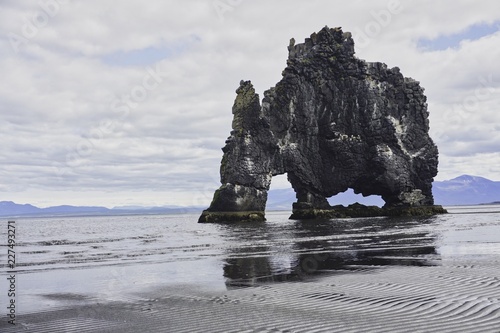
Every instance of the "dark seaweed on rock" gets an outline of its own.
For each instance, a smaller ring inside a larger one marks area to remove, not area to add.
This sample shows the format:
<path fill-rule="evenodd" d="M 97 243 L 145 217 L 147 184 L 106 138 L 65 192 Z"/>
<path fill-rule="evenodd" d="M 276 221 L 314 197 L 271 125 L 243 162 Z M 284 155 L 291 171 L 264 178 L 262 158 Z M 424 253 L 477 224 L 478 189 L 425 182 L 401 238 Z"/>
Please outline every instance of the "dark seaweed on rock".
<path fill-rule="evenodd" d="M 435 207 L 422 210 L 422 214 L 442 212 L 442 208 L 433 206 L 432 182 L 437 173 L 438 151 L 430 137 L 426 97 L 418 81 L 403 76 L 397 66 L 391 69 L 382 63 L 369 63 L 354 57 L 354 43 L 350 33 L 343 33 L 341 29 L 325 27 L 299 45 L 292 39 L 288 47 L 289 57 L 281 81 L 264 93 L 262 104 L 250 81 L 241 81 L 232 111 L 234 115 L 231 134 L 226 143 L 220 169 L 222 186 L 217 190 L 210 206 L 200 217 L 200 223 L 230 220 L 263 220 L 268 191 L 273 176 L 286 173 L 297 197 L 293 212 L 296 218 L 337 216 L 327 213 L 332 209 L 326 199 L 350 188 L 363 195 L 380 195 L 386 203 L 383 211 L 377 211 L 375 215 L 419 215 L 418 207 Z M 409 214 L 408 207 L 413 207 Z"/>

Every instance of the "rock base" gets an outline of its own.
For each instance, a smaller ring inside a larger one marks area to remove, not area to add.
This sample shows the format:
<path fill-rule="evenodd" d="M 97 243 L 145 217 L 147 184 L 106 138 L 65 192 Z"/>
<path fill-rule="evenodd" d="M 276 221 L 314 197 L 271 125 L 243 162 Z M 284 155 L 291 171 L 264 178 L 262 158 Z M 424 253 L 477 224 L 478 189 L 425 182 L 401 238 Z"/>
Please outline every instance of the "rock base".
<path fill-rule="evenodd" d="M 198 221 L 200 223 L 213 223 L 236 222 L 257 222 L 266 221 L 265 213 L 261 211 L 253 211 L 231 212 L 214 212 L 206 210 L 202 212 L 202 213 Z"/>
<path fill-rule="evenodd" d="M 346 207 L 341 205 L 333 206 L 328 209 L 316 209 L 312 208 L 298 209 L 294 209 L 290 219 L 294 220 L 344 218 L 372 217 L 391 216 L 429 216 L 449 213 L 441 205 L 423 206 L 401 207 L 386 207 L 382 208 L 375 206 L 367 206 L 356 203 Z M 246 222 L 261 222 L 266 221 L 265 212 L 260 211 L 222 212 L 216 212 L 205 210 L 202 213 L 198 221 L 200 223 L 223 223 Z"/>
<path fill-rule="evenodd" d="M 367 206 L 356 203 L 347 207 L 340 205 L 332 207 L 328 209 L 316 209 L 312 208 L 306 209 L 294 209 L 290 219 L 296 220 L 309 219 L 349 218 L 366 217 L 393 216 L 429 216 L 448 213 L 441 205 L 421 206 L 399 207 L 385 207 L 381 208 L 376 206 Z"/>

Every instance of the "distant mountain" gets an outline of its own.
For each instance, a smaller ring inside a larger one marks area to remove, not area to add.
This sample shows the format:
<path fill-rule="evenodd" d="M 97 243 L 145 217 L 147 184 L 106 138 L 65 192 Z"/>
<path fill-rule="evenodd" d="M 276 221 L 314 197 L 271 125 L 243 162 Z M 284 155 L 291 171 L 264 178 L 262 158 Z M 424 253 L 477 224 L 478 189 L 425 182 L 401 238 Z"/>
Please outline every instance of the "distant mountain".
<path fill-rule="evenodd" d="M 500 201 L 500 181 L 492 181 L 482 177 L 466 175 L 463 175 L 453 179 L 444 181 L 437 181 L 433 183 L 433 192 L 436 204 L 447 205 L 463 205 L 486 204 Z"/>
<path fill-rule="evenodd" d="M 266 205 L 267 210 L 292 210 L 292 203 L 296 201 L 295 192 L 292 188 L 287 188 L 285 189 L 280 189 L 270 190 L 268 193 L 268 197 Z"/>
<path fill-rule="evenodd" d="M 74 215 L 111 215 L 134 214 L 163 214 L 194 213 L 202 212 L 203 207 L 185 207 L 175 206 L 153 207 L 127 206 L 111 208 L 99 207 L 73 206 L 65 205 L 45 208 L 41 208 L 28 204 L 17 204 L 11 201 L 0 201 L 0 217 L 35 216 Z M 435 203 L 446 206 L 455 205 L 500 204 L 500 181 L 492 181 L 483 177 L 463 175 L 454 179 L 443 181 L 436 181 L 432 184 Z M 292 203 L 296 201 L 295 192 L 292 188 L 269 190 L 266 210 L 292 210 Z M 384 202 L 379 196 L 373 196 L 365 197 L 355 194 L 352 189 L 328 199 L 331 205 L 341 204 L 346 206 L 356 202 L 367 205 L 383 206 Z"/>
<path fill-rule="evenodd" d="M 28 204 L 19 204 L 9 201 L 0 201 L 0 216 L 8 217 L 27 216 L 51 216 L 84 215 L 112 215 L 135 214 L 165 214 L 200 212 L 202 208 L 194 207 L 180 207 L 176 206 L 156 207 L 141 207 L 137 206 L 123 207 L 117 207 L 110 209 L 105 207 L 93 206 L 76 206 L 64 205 L 45 208 L 41 208 Z"/>
<path fill-rule="evenodd" d="M 83 207 L 64 205 L 45 208 L 41 208 L 28 204 L 17 204 L 11 201 L 0 201 L 0 216 L 11 216 L 34 215 L 41 215 L 74 214 L 89 214 L 106 213 L 110 211 L 108 208 L 102 207 Z"/>
<path fill-rule="evenodd" d="M 0 216 L 12 215 L 31 214 L 35 214 L 40 212 L 41 210 L 40 208 L 33 206 L 29 204 L 17 204 L 13 202 L 9 201 L 1 201 L 0 204 Z"/>

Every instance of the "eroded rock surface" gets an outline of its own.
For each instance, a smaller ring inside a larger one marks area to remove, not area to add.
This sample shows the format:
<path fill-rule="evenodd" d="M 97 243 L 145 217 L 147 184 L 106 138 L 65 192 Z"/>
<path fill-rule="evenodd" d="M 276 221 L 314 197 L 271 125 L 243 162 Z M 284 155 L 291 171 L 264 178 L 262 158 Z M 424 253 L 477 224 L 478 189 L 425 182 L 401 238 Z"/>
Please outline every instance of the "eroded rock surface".
<path fill-rule="evenodd" d="M 433 206 L 432 182 L 437 173 L 438 150 L 428 134 L 429 128 L 426 98 L 419 82 L 403 76 L 398 68 L 388 68 L 384 63 L 369 63 L 354 57 L 354 44 L 350 33 L 343 33 L 340 28 L 331 29 L 326 27 L 300 44 L 290 41 L 288 61 L 281 80 L 276 86 L 265 92 L 262 104 L 250 81 L 241 81 L 233 107 L 234 116 L 231 134 L 226 143 L 221 164 L 221 187 L 216 192 L 210 207 L 200 216 L 200 222 L 209 222 L 231 220 L 263 220 L 267 196 L 272 176 L 286 173 L 297 197 L 297 202 L 293 205 L 295 217 L 308 216 L 315 212 L 332 210 L 326 199 L 350 188 L 364 195 L 380 195 L 387 204 L 383 207 L 393 212 L 396 208 L 413 207 L 412 212 L 419 210 L 414 207 Z"/>

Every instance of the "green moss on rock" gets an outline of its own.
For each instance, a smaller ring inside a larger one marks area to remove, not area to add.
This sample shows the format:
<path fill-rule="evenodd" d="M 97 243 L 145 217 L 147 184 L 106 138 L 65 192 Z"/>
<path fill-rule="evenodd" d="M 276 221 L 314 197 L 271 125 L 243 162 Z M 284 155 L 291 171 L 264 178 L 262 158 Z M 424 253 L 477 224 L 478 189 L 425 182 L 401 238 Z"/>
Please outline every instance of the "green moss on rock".
<path fill-rule="evenodd" d="M 257 222 L 266 221 L 264 212 L 254 211 L 228 212 L 213 212 L 206 210 L 204 210 L 198 221 L 200 223 L 212 223 L 235 222 Z"/>
<path fill-rule="evenodd" d="M 429 216 L 447 213 L 446 209 L 439 205 L 425 206 L 399 207 L 386 207 L 382 208 L 375 206 L 367 206 L 356 203 L 345 207 L 341 205 L 335 206 L 329 209 L 295 209 L 289 219 L 298 220 L 304 219 L 341 218 L 376 217 L 383 216 Z"/>

